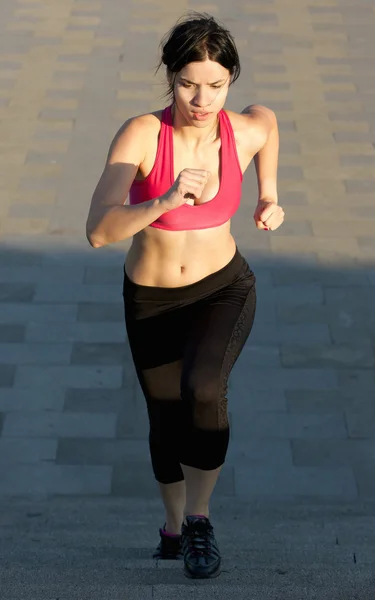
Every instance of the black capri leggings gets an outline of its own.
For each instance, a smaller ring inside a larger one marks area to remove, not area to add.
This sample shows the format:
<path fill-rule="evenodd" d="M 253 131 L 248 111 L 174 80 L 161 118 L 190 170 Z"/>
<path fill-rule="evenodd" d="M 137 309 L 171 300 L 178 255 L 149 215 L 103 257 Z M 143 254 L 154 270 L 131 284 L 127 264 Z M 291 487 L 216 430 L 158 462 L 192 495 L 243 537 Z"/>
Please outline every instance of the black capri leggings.
<path fill-rule="evenodd" d="M 143 286 L 130 281 L 124 270 L 124 284 L 123 288 L 126 328 L 136 371 L 147 405 L 150 426 L 149 435 L 150 454 L 155 477 L 158 482 L 166 484 L 182 481 L 184 477 L 181 464 L 205 470 L 211 470 L 223 465 L 229 442 L 229 427 L 226 398 L 229 375 L 250 333 L 254 319 L 256 303 L 255 277 L 249 266 L 237 249 L 233 258 L 225 267 L 195 283 L 186 286 L 170 288 Z"/>

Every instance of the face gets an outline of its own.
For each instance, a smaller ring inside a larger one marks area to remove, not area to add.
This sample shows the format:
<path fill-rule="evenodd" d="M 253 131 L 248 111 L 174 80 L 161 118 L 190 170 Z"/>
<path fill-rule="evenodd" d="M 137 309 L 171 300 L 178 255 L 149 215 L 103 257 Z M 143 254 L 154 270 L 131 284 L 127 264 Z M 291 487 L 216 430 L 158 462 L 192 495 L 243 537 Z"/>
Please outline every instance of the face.
<path fill-rule="evenodd" d="M 205 62 L 194 62 L 187 65 L 175 75 L 174 89 L 175 101 L 179 111 L 188 122 L 197 127 L 203 127 L 212 121 L 224 106 L 228 92 L 230 81 L 230 71 L 218 63 L 207 59 Z"/>

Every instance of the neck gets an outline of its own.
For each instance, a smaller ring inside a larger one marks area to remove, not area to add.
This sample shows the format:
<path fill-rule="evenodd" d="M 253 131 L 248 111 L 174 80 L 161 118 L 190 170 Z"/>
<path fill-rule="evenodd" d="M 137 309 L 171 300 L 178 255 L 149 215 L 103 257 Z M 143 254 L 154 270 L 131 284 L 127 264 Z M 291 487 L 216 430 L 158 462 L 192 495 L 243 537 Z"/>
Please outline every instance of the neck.
<path fill-rule="evenodd" d="M 217 115 L 213 123 L 207 127 L 201 128 L 195 127 L 189 124 L 175 103 L 172 104 L 172 121 L 174 130 L 182 140 L 186 146 L 192 147 L 196 148 L 211 143 L 217 139 L 219 130 L 219 116 Z"/>

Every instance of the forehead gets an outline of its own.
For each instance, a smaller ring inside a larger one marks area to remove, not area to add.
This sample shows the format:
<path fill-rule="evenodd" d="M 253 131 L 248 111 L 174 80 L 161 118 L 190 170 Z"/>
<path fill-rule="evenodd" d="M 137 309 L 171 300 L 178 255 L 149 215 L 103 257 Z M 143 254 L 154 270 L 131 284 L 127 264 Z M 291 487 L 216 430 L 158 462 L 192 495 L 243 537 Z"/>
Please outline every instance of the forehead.
<path fill-rule="evenodd" d="M 179 71 L 179 76 L 189 79 L 197 83 L 207 83 L 223 79 L 225 80 L 229 75 L 229 71 L 217 62 L 212 61 L 207 59 L 207 60 L 200 62 L 192 62 L 188 64 Z"/>

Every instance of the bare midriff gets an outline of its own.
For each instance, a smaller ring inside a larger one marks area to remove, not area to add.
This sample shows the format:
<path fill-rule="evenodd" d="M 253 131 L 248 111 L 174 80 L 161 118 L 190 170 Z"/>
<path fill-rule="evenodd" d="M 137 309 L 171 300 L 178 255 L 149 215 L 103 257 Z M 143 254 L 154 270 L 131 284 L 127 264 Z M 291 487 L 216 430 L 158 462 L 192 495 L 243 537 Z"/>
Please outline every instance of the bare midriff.
<path fill-rule="evenodd" d="M 134 236 L 132 244 L 125 261 L 125 269 L 128 276 L 133 282 L 139 285 L 158 287 L 178 287 L 192 284 L 219 270 L 229 263 L 236 251 L 236 243 L 230 232 L 230 221 L 221 226 L 209 229 L 182 231 L 166 231 L 149 226 Z"/>

